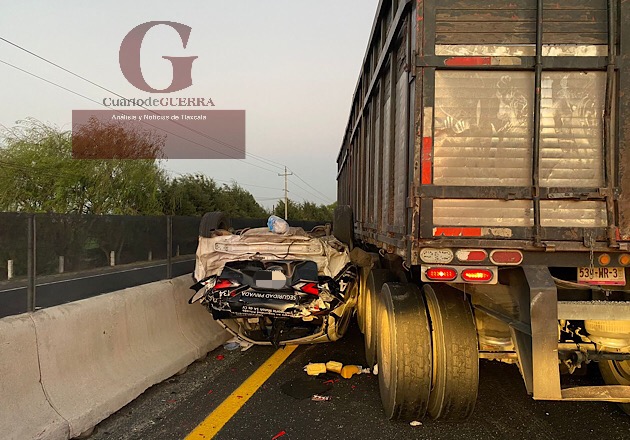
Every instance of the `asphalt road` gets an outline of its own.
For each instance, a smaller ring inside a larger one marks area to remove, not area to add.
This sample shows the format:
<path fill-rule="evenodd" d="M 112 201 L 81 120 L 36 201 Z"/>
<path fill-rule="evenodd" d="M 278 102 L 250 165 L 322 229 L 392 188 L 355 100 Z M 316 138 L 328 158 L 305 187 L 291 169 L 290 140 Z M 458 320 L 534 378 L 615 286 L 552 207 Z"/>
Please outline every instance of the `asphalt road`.
<path fill-rule="evenodd" d="M 284 432 L 278 439 L 469 439 L 528 439 L 594 438 L 599 440 L 630 438 L 630 417 L 621 412 L 615 404 L 582 402 L 555 402 L 533 401 L 526 393 L 516 366 L 487 361 L 481 362 L 479 395 L 475 412 L 469 421 L 458 423 L 449 423 L 426 420 L 421 426 L 413 427 L 403 422 L 390 422 L 383 417 L 376 376 L 365 374 L 346 380 L 336 375 L 309 377 L 303 371 L 303 366 L 310 362 L 322 362 L 333 360 L 353 364 L 363 361 L 362 337 L 355 324 L 343 340 L 335 343 L 299 347 L 224 427 L 215 439 L 270 439 Z M 138 398 L 99 425 L 91 440 L 182 439 L 191 431 L 267 359 L 275 350 L 270 347 L 253 347 L 245 352 L 217 349 L 206 358 L 191 365 L 186 373 L 172 378 L 151 388 Z M 331 401 L 317 402 L 307 397 L 299 400 L 284 393 L 283 388 L 289 384 L 308 396 L 310 387 L 323 387 L 326 380 L 333 380 L 324 394 L 332 397 Z M 600 378 L 594 376 L 577 379 L 582 384 L 598 382 Z"/>
<path fill-rule="evenodd" d="M 85 272 L 47 277 L 39 280 L 36 289 L 36 308 L 45 308 L 83 299 L 131 287 L 161 280 L 166 278 L 166 262 L 156 262 L 138 267 L 128 265 L 89 272 Z M 5 282 L 0 285 L 0 318 L 26 312 L 27 296 L 25 282 L 9 283 Z M 192 272 L 194 268 L 194 258 L 182 260 L 173 261 L 172 266 L 173 278 Z"/>

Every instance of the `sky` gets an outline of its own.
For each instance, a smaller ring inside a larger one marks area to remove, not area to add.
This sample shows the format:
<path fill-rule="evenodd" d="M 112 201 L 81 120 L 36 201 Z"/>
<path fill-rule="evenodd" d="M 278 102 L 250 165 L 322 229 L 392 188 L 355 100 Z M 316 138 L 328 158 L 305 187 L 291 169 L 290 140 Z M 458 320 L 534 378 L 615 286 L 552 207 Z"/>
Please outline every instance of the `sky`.
<path fill-rule="evenodd" d="M 174 176 L 183 173 L 202 173 L 222 183 L 236 181 L 253 194 L 263 206 L 270 207 L 283 195 L 284 177 L 278 176 L 284 164 L 296 174 L 289 177 L 290 199 L 329 204 L 336 200 L 336 160 L 349 115 L 351 102 L 379 0 L 317 0 L 163 1 L 129 1 L 111 0 L 107 2 L 65 1 L 25 1 L 4 3 L 0 17 L 0 36 L 106 88 L 130 98 L 165 97 L 210 97 L 215 105 L 212 110 L 246 110 L 246 160 L 167 160 L 163 166 Z M 73 110 L 104 110 L 102 106 L 3 64 L 9 63 L 99 102 L 111 94 L 0 40 L 0 126 L 11 127 L 28 116 L 70 130 Z M 143 42 L 141 56 L 142 73 L 148 84 L 157 89 L 168 87 L 172 77 L 171 63 L 161 56 L 198 56 L 192 67 L 193 86 L 170 95 L 152 95 L 137 89 L 124 78 L 119 65 L 119 45 L 130 30 L 148 21 L 171 21 L 185 24 L 193 28 L 185 50 L 175 30 L 165 26 L 156 27 L 148 32 Z"/>

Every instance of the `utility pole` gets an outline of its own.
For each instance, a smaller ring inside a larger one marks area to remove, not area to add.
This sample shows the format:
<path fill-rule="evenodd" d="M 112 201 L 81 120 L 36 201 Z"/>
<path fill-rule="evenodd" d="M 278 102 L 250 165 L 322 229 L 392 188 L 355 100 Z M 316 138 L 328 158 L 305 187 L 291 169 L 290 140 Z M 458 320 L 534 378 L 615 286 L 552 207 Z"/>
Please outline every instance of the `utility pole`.
<path fill-rule="evenodd" d="M 285 199 L 284 203 L 285 207 L 285 212 L 284 219 L 288 221 L 288 176 L 293 175 L 293 172 L 289 173 L 287 172 L 287 168 L 285 165 L 285 170 L 284 174 L 277 174 L 280 176 L 284 176 L 285 180 L 284 190 L 285 194 Z"/>

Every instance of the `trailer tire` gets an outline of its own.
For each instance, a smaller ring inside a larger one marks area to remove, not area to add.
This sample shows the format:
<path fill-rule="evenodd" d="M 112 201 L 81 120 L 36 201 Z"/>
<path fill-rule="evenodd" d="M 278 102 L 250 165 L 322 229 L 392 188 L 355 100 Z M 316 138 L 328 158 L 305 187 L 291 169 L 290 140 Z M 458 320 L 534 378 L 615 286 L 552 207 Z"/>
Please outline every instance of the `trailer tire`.
<path fill-rule="evenodd" d="M 454 288 L 441 284 L 433 285 L 427 284 L 422 288 L 428 309 L 431 326 L 431 337 L 433 349 L 433 381 L 428 409 L 431 418 L 455 421 L 467 419 L 473 412 L 477 397 L 479 377 L 478 342 L 474 317 L 471 306 L 465 294 Z"/>
<path fill-rule="evenodd" d="M 353 240 L 354 224 L 352 208 L 348 205 L 339 205 L 334 209 L 333 228 L 333 235 L 340 241 L 345 244 L 351 249 L 353 248 Z"/>
<path fill-rule="evenodd" d="M 598 364 L 602 378 L 603 378 L 605 383 L 609 385 L 621 385 L 630 386 L 630 360 L 617 361 L 613 360 L 609 360 L 605 361 L 600 361 Z M 620 403 L 619 406 L 626 414 L 630 415 L 630 404 L 626 403 Z"/>
<path fill-rule="evenodd" d="M 418 420 L 425 417 L 430 398 L 432 362 L 431 344 L 429 322 L 422 294 L 416 284 L 389 282 L 383 285 L 378 317 L 379 332 L 377 338 L 377 352 L 379 369 L 378 376 L 382 405 L 388 420 Z"/>
<path fill-rule="evenodd" d="M 392 273 L 385 269 L 374 269 L 369 272 L 365 285 L 363 307 L 365 312 L 363 321 L 364 333 L 365 356 L 367 365 L 371 368 L 376 362 L 376 347 L 377 325 L 377 313 L 379 309 L 380 294 L 383 285 L 389 281 L 394 281 L 394 277 Z"/>
<path fill-rule="evenodd" d="M 201 220 L 199 231 L 199 235 L 202 237 L 208 238 L 213 236 L 213 232 L 220 229 L 227 230 L 230 228 L 230 221 L 228 217 L 222 212 L 217 211 L 215 212 L 209 212 L 204 215 Z"/>

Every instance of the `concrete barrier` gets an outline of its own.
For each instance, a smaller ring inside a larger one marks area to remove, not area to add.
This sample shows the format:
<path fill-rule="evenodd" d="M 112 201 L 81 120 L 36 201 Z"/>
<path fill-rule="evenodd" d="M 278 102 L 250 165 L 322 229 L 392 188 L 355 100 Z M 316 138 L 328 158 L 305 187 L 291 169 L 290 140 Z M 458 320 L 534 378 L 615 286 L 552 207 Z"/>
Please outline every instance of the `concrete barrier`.
<path fill-rule="evenodd" d="M 35 328 L 32 320 L 27 314 L 14 317 L 0 319 L 0 431 L 2 438 L 10 440 L 37 439 L 67 439 L 69 432 L 68 424 L 53 408 L 47 400 L 41 385 L 37 349 Z"/>
<path fill-rule="evenodd" d="M 148 284 L 77 302 L 42 310 L 32 314 L 9 319 L 27 320 L 25 326 L 30 322 L 31 339 L 22 341 L 22 346 L 30 348 L 30 354 L 35 360 L 36 371 L 24 379 L 35 389 L 36 384 L 53 410 L 66 430 L 49 430 L 37 439 L 67 439 L 83 433 L 134 399 L 149 387 L 170 377 L 226 340 L 228 334 L 215 324 L 210 315 L 199 305 L 188 305 L 190 277 L 186 276 L 178 279 Z M 19 411 L 24 411 L 37 396 L 33 395 L 18 405 L 11 406 L 7 418 L 22 424 Z M 41 431 L 56 423 L 34 422 L 33 426 Z M 6 331 L 13 340 L 14 325 Z M 0 363 L 0 372 L 12 367 Z M 5 383 L 4 377 L 0 377 L 0 382 Z"/>
<path fill-rule="evenodd" d="M 194 292 L 189 288 L 193 283 L 192 278 L 183 276 L 173 280 L 173 287 L 172 291 L 179 323 L 181 329 L 184 335 L 197 349 L 197 358 L 201 358 L 218 346 L 222 344 L 231 337 L 212 317 L 209 311 L 198 303 L 191 305 L 187 303 Z"/>

